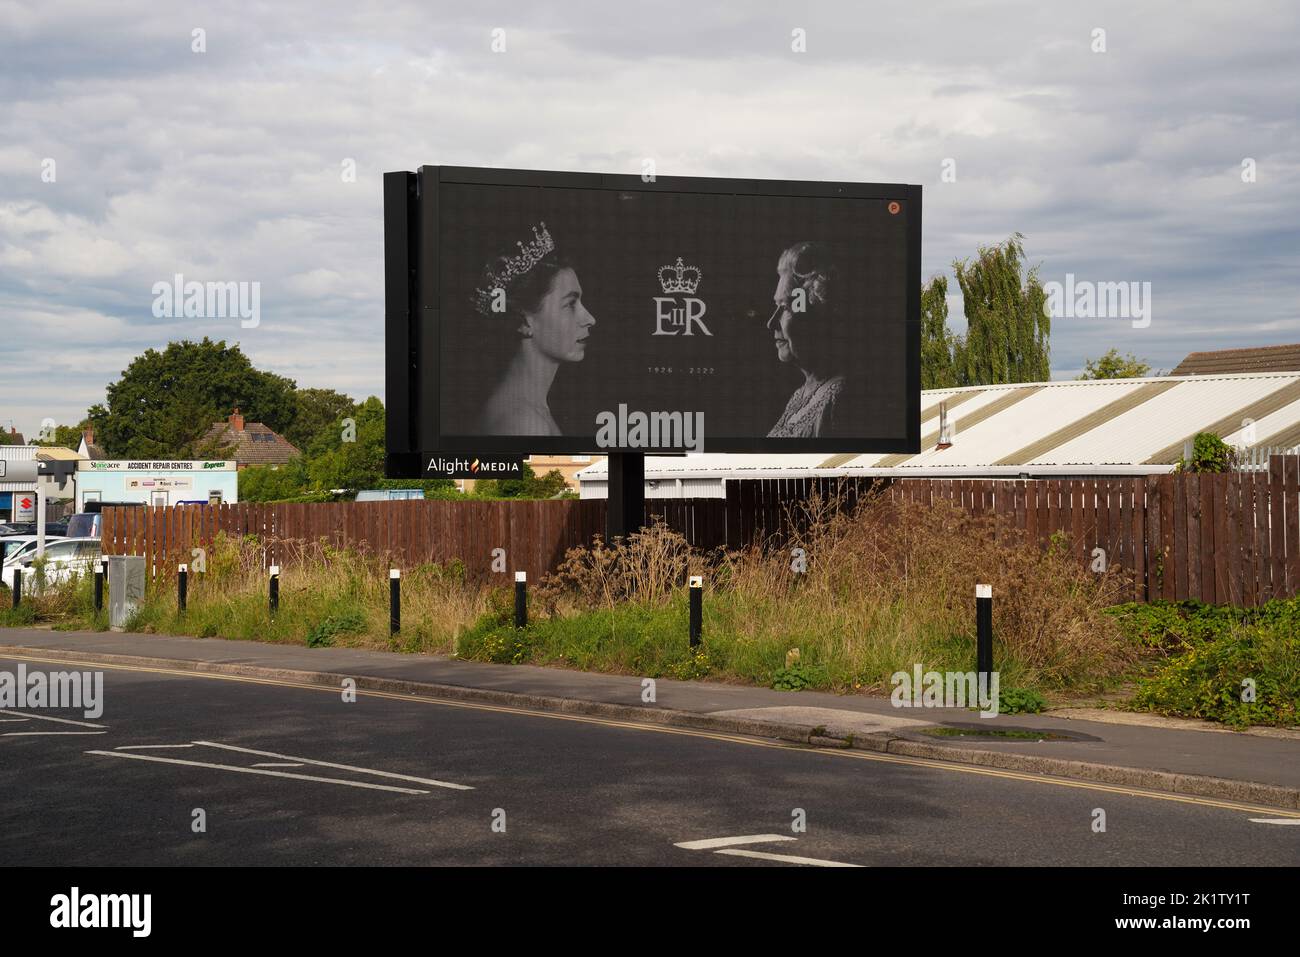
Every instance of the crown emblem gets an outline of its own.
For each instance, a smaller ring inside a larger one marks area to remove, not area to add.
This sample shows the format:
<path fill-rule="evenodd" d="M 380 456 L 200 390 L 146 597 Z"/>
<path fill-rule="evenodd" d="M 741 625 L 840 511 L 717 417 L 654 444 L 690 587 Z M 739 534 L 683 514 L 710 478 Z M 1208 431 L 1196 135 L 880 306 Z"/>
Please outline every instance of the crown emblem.
<path fill-rule="evenodd" d="M 555 250 L 555 243 L 544 222 L 532 228 L 533 240 L 526 244 L 522 241 L 517 241 L 518 255 L 507 257 L 503 266 L 496 271 L 485 269 L 482 285 L 474 290 L 475 309 L 482 315 L 491 315 L 496 289 L 505 289 L 514 281 L 528 272 L 547 255 Z"/>
<path fill-rule="evenodd" d="M 685 266 L 682 258 L 678 257 L 674 266 L 661 266 L 658 271 L 658 277 L 664 293 L 684 293 L 689 295 L 694 294 L 702 278 L 701 272 L 697 267 Z"/>

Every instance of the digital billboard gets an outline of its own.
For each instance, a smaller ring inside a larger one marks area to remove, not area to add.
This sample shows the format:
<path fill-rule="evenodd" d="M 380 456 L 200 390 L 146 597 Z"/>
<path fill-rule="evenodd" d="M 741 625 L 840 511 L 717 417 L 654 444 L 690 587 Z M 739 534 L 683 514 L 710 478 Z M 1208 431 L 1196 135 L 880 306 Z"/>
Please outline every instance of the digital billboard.
<path fill-rule="evenodd" d="M 398 477 L 422 476 L 425 453 L 798 452 L 919 452 L 919 316 L 921 191 L 920 186 L 631 176 L 422 166 L 418 173 L 388 173 L 385 178 L 386 339 L 389 474 Z"/>

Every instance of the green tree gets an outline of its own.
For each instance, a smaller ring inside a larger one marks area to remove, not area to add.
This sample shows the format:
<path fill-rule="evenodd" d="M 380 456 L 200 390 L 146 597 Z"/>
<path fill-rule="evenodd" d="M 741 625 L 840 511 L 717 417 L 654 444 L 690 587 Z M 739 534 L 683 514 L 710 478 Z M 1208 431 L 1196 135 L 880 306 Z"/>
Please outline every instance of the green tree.
<path fill-rule="evenodd" d="M 385 476 L 385 408 L 377 397 L 371 396 L 358 406 L 353 417 L 356 423 L 355 441 L 342 442 L 341 429 L 321 437 L 321 442 L 313 445 L 311 459 L 308 465 L 313 487 L 321 490 L 338 489 L 360 490 L 379 487 Z"/>
<path fill-rule="evenodd" d="M 273 502 L 302 497 L 310 491 L 311 481 L 303 457 L 298 457 L 281 466 L 250 466 L 238 472 L 238 493 L 240 501 L 263 502 Z"/>
<path fill-rule="evenodd" d="M 1023 236 L 1017 232 L 1004 243 L 990 247 L 980 247 L 974 261 L 957 260 L 953 265 L 962 294 L 968 327 L 966 335 L 956 351 L 958 385 L 975 385 L 1046 381 L 1050 376 L 1050 319 L 1046 310 L 1046 295 L 1038 278 L 1037 267 L 1024 272 Z"/>
<path fill-rule="evenodd" d="M 331 445 L 339 440 L 342 428 L 341 419 L 353 417 L 359 405 L 350 397 L 331 389 L 313 388 L 309 389 L 298 389 L 295 394 L 295 416 L 284 434 L 285 438 L 301 450 L 305 452 L 314 447 Z"/>
<path fill-rule="evenodd" d="M 563 474 L 556 469 L 552 469 L 543 476 L 539 477 L 527 462 L 523 462 L 521 478 L 515 479 L 490 479 L 478 480 L 474 486 L 473 497 L 492 499 L 547 499 L 555 497 L 567 488 Z"/>
<path fill-rule="evenodd" d="M 948 282 L 945 276 L 935 276 L 929 284 L 923 287 L 921 295 L 921 377 L 923 389 L 951 388 L 958 385 L 954 354 L 958 345 L 956 338 L 947 327 L 948 310 L 947 301 Z"/>
<path fill-rule="evenodd" d="M 33 442 L 33 444 L 46 447 L 61 447 L 75 450 L 79 447 L 84 429 L 88 428 L 90 424 L 88 418 L 76 426 L 58 425 L 54 428 L 52 435 L 47 439 L 42 439 L 38 436 Z"/>
<path fill-rule="evenodd" d="M 149 348 L 123 371 L 121 379 L 107 387 L 107 405 L 95 404 L 88 413 L 99 441 L 110 456 L 117 458 L 188 458 L 214 454 L 219 450 L 204 448 L 201 438 L 214 422 L 225 419 L 236 405 L 249 421 L 260 421 L 279 433 L 288 428 L 296 414 L 295 383 L 290 379 L 255 369 L 237 345 L 227 347 L 224 341 L 214 342 L 205 337 L 201 342 L 183 341 L 171 343 L 161 352 Z"/>
<path fill-rule="evenodd" d="M 1091 380 L 1137 378 L 1151 375 L 1151 366 L 1144 361 L 1140 360 L 1131 353 L 1121 356 L 1116 348 L 1112 348 L 1097 360 L 1085 360 L 1084 373 L 1077 378 L 1081 380 Z"/>

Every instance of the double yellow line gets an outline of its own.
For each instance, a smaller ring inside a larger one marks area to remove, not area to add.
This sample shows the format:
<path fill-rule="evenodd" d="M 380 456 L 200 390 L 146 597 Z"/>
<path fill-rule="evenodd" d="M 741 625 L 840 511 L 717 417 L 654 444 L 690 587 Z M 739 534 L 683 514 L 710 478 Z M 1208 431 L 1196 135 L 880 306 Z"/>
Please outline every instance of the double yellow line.
<path fill-rule="evenodd" d="M 578 715 L 358 688 L 355 693 L 360 696 L 487 712 L 560 720 L 642 731 L 696 737 L 755 747 L 772 748 L 801 753 L 903 765 L 1105 793 L 1167 801 L 1275 817 L 1300 818 L 1300 811 L 1255 805 L 1191 795 L 1178 794 L 1040 774 L 848 749 L 820 748 L 741 735 L 584 715 Z M 279 679 L 61 658 L 45 658 L 31 655 L 0 652 L 0 657 L 44 664 L 75 665 L 96 669 L 155 674 L 177 677 L 212 679 L 315 691 L 336 695 L 341 693 L 339 687 Z M 340 682 L 349 676 L 339 674 Z"/>

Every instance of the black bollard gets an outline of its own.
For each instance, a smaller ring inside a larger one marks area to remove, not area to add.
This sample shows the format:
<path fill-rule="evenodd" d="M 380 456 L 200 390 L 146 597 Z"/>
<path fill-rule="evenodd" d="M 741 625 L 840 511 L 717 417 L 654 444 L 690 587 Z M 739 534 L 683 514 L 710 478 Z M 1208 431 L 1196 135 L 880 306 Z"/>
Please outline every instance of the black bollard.
<path fill-rule="evenodd" d="M 401 627 L 400 600 L 400 569 L 390 569 L 390 634 L 395 634 L 399 632 Z"/>
<path fill-rule="evenodd" d="M 702 632 L 702 576 L 690 576 L 689 581 L 689 646 L 693 649 L 700 645 Z"/>
<path fill-rule="evenodd" d="M 22 577 L 22 570 L 21 566 L 15 566 L 13 574 L 12 605 L 14 609 L 18 609 L 21 599 Z"/>
<path fill-rule="evenodd" d="M 526 572 L 518 570 L 515 574 L 515 628 L 522 628 L 527 626 L 527 595 Z"/>
<path fill-rule="evenodd" d="M 272 619 L 278 610 L 279 602 L 279 565 L 271 565 L 269 571 L 269 612 Z"/>
<path fill-rule="evenodd" d="M 102 559 L 95 562 L 94 581 L 94 611 L 97 613 L 102 611 L 103 605 L 104 579 L 104 571 L 105 565 Z"/>
<path fill-rule="evenodd" d="M 992 585 L 976 584 L 977 620 L 977 670 L 979 679 L 985 682 L 990 681 L 993 668 L 992 637 Z"/>
<path fill-rule="evenodd" d="M 178 565 L 177 600 L 178 613 L 182 614 L 186 611 L 187 593 L 187 577 L 188 573 L 186 564 Z"/>

